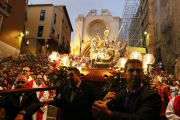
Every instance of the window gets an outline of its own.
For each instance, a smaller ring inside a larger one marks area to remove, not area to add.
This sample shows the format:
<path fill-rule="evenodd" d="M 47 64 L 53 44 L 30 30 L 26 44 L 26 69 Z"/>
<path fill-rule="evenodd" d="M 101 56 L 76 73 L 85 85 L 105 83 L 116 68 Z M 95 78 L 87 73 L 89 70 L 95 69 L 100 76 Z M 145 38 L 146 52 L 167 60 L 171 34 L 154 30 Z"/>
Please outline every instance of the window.
<path fill-rule="evenodd" d="M 26 25 L 24 25 L 23 33 L 25 36 L 26 26 Z"/>
<path fill-rule="evenodd" d="M 106 12 L 103 12 L 103 15 L 106 15 Z"/>
<path fill-rule="evenodd" d="M 2 23 L 3 17 L 4 16 L 0 15 L 0 34 L 2 31 Z"/>
<path fill-rule="evenodd" d="M 28 11 L 27 9 L 26 16 L 25 20 L 27 20 L 28 15 Z"/>
<path fill-rule="evenodd" d="M 38 30 L 37 37 L 42 37 L 43 35 L 44 26 L 38 26 Z"/>
<path fill-rule="evenodd" d="M 45 16 L 46 10 L 41 10 L 40 15 L 40 21 L 45 21 Z"/>
<path fill-rule="evenodd" d="M 23 0 L 26 2 L 24 3 L 28 3 L 28 1 L 27 0 Z"/>
<path fill-rule="evenodd" d="M 52 33 L 55 34 L 55 30 L 52 26 Z"/>
<path fill-rule="evenodd" d="M 70 44 L 68 40 L 67 42 L 67 44 L 66 48 L 68 49 Z"/>
<path fill-rule="evenodd" d="M 54 24 L 56 24 L 56 14 L 54 14 Z"/>
<path fill-rule="evenodd" d="M 62 19 L 62 23 L 64 23 L 64 19 Z"/>
<path fill-rule="evenodd" d="M 93 16 L 96 14 L 93 12 L 90 14 Z"/>
<path fill-rule="evenodd" d="M 157 12 L 157 3 L 155 6 L 155 12 Z"/>
<path fill-rule="evenodd" d="M 57 39 L 59 39 L 59 34 L 57 34 Z"/>

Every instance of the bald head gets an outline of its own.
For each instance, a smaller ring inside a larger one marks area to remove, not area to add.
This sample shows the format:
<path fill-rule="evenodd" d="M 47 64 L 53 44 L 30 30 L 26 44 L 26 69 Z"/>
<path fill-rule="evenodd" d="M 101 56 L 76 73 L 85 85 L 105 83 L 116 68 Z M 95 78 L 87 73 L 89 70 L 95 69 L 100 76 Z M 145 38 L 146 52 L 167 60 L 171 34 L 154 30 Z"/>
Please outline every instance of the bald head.
<path fill-rule="evenodd" d="M 28 81 L 26 76 L 22 75 L 21 74 L 18 78 L 18 79 L 16 83 L 16 88 L 27 88 L 28 86 Z"/>

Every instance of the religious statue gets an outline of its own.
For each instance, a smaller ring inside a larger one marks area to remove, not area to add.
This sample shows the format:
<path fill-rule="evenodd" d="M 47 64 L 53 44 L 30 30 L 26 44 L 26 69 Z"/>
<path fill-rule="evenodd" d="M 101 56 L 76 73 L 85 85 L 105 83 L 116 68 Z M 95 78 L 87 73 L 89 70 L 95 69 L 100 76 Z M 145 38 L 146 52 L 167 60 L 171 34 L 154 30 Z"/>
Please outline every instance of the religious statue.
<path fill-rule="evenodd" d="M 90 52 L 90 56 L 91 60 L 95 60 L 96 64 L 95 62 L 96 65 L 100 64 L 103 65 L 101 64 L 106 64 L 106 66 L 109 65 L 109 67 L 112 63 L 113 65 L 113 61 L 117 61 L 120 57 L 120 53 L 119 51 L 124 48 L 125 44 L 126 46 L 127 41 L 123 42 L 124 43 L 118 42 L 117 43 L 117 39 L 118 35 L 114 37 L 114 43 L 110 43 L 109 40 L 108 35 L 109 37 L 109 29 L 108 29 L 104 31 L 104 40 L 101 40 L 99 36 L 97 36 L 91 40 L 90 46 L 91 46 Z M 97 60 L 98 58 L 98 62 Z"/>
<path fill-rule="evenodd" d="M 108 46 L 109 40 L 108 35 L 109 37 L 109 27 L 108 29 L 104 31 L 105 39 L 105 44 L 103 45 Z"/>
<path fill-rule="evenodd" d="M 113 37 L 114 41 L 114 44 L 117 45 L 117 36 Z"/>

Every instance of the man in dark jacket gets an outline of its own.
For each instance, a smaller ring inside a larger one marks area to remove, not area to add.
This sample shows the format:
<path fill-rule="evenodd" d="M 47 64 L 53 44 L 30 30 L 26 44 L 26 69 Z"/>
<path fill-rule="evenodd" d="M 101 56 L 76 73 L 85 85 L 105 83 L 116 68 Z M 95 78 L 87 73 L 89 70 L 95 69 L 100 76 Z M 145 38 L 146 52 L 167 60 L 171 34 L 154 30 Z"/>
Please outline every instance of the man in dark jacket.
<path fill-rule="evenodd" d="M 99 99 L 99 95 L 95 85 L 85 82 L 81 81 L 80 77 L 80 73 L 78 69 L 74 68 L 73 68 L 68 71 L 67 78 L 69 82 L 69 85 L 64 88 L 60 99 L 54 99 L 54 100 L 50 98 L 43 101 L 43 102 L 52 104 L 53 105 L 64 109 L 64 114 L 63 112 L 62 120 L 92 120 L 94 119 L 92 115 L 91 108 L 95 100 Z"/>
<path fill-rule="evenodd" d="M 40 108 L 41 104 L 38 98 L 37 97 L 36 93 L 22 93 L 24 94 L 19 94 L 7 95 L 3 96 L 0 100 L 0 108 L 4 107 L 4 109 L 5 115 L 4 120 L 32 120 L 32 115 Z M 24 76 L 19 76 L 17 81 L 16 84 L 16 89 L 21 88 L 27 88 L 28 86 L 28 82 L 26 77 Z"/>
<path fill-rule="evenodd" d="M 126 81 L 127 79 L 127 88 L 123 90 L 116 94 L 117 93 L 111 92 L 109 93 L 105 96 L 104 101 L 108 99 L 108 98 L 112 98 L 116 101 L 113 107 L 109 110 L 106 105 L 106 102 L 100 101 L 95 101 L 95 102 L 92 107 L 93 116 L 101 120 L 159 120 L 160 118 L 161 103 L 162 104 L 161 98 L 155 91 L 147 89 L 143 84 L 142 81 L 143 70 L 141 61 L 133 59 L 128 61 L 127 62 L 125 66 L 125 72 L 124 70 Z"/>

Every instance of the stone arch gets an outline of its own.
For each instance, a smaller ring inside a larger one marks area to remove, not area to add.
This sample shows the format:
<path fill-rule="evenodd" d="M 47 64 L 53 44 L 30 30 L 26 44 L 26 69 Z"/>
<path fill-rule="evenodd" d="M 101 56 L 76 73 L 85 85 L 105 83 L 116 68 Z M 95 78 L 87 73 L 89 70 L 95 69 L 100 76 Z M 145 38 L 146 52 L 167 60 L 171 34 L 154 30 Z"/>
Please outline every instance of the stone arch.
<path fill-rule="evenodd" d="M 85 56 L 89 56 L 90 54 L 90 47 L 91 49 L 90 44 L 89 42 L 83 50 L 81 54 Z"/>

